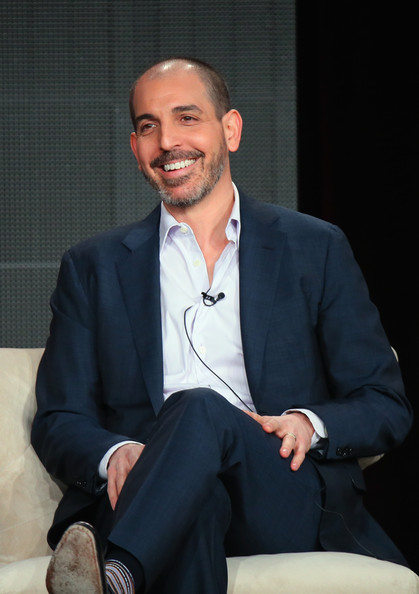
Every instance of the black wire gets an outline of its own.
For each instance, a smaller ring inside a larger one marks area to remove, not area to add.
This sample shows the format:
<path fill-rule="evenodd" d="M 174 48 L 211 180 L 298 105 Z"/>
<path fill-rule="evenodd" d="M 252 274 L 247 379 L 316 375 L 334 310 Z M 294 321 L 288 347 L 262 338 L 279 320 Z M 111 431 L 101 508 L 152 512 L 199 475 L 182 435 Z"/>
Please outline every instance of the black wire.
<path fill-rule="evenodd" d="M 201 363 L 218 379 L 227 387 L 246 408 L 251 412 L 254 412 L 231 387 L 228 383 L 224 380 L 205 363 L 196 350 L 189 335 L 186 324 L 186 313 L 194 306 L 189 306 L 184 312 L 184 329 L 189 343 L 193 351 Z"/>

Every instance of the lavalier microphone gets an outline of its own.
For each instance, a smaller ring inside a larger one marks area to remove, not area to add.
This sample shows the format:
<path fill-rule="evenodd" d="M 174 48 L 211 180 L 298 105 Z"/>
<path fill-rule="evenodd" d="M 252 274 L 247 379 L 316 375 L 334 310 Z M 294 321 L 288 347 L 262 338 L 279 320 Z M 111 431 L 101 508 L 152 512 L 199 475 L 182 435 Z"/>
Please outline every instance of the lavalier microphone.
<path fill-rule="evenodd" d="M 216 297 L 212 296 L 205 292 L 202 292 L 201 294 L 203 298 L 203 302 L 205 306 L 209 307 L 213 306 L 219 301 L 225 298 L 225 294 L 221 291 Z"/>

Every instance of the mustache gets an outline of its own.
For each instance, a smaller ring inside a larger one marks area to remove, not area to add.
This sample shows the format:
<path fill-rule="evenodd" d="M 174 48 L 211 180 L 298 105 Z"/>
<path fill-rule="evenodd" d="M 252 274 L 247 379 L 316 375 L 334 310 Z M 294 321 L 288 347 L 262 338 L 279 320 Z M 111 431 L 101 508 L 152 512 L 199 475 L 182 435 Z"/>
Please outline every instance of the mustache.
<path fill-rule="evenodd" d="M 204 157 L 204 153 L 198 150 L 188 151 L 175 150 L 171 151 L 165 151 L 160 155 L 151 161 L 150 166 L 154 168 L 157 167 L 161 167 L 168 163 L 175 161 L 180 161 L 190 159 L 198 159 L 196 158 Z"/>

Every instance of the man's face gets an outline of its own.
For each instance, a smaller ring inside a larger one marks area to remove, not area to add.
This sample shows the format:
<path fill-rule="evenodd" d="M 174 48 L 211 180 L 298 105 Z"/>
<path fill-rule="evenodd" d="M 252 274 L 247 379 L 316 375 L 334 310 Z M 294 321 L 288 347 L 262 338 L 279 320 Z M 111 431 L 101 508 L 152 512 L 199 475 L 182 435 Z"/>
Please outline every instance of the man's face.
<path fill-rule="evenodd" d="M 214 106 L 207 94 L 204 84 L 195 72 L 182 69 L 174 72 L 153 77 L 143 76 L 137 84 L 133 103 L 137 120 L 136 132 L 131 135 L 131 145 L 140 169 L 147 180 L 158 192 L 165 202 L 174 206 L 187 206 L 197 203 L 210 193 L 222 176 L 228 161 L 228 149 L 225 138 L 223 124 L 216 117 Z"/>

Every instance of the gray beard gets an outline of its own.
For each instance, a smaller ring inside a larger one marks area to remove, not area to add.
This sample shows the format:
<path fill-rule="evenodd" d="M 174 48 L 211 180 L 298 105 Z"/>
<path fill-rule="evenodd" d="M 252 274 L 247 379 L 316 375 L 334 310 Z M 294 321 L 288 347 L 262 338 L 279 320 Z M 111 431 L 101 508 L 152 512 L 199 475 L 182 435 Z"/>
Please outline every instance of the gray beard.
<path fill-rule="evenodd" d="M 147 175 L 143 170 L 143 175 L 146 180 L 158 193 L 162 201 L 169 206 L 184 208 L 195 205 L 204 199 L 213 189 L 218 182 L 225 168 L 225 159 L 222 149 L 211 164 L 209 171 L 205 176 L 190 193 L 185 193 L 184 197 L 174 198 L 170 191 L 170 187 L 174 188 L 182 186 L 189 178 L 188 173 L 184 176 L 174 179 L 166 183 L 166 187 L 158 183 Z"/>
<path fill-rule="evenodd" d="M 217 170 L 212 172 L 215 175 L 209 176 L 202 181 L 195 190 L 194 194 L 180 198 L 173 198 L 171 194 L 164 188 L 158 187 L 157 190 L 162 201 L 166 204 L 171 206 L 184 208 L 195 205 L 204 199 L 213 189 L 218 182 L 224 170 L 224 162 L 222 162 Z M 181 183 L 177 184 L 171 187 L 176 187 L 181 185 Z M 179 182 L 182 180 L 179 177 Z"/>

